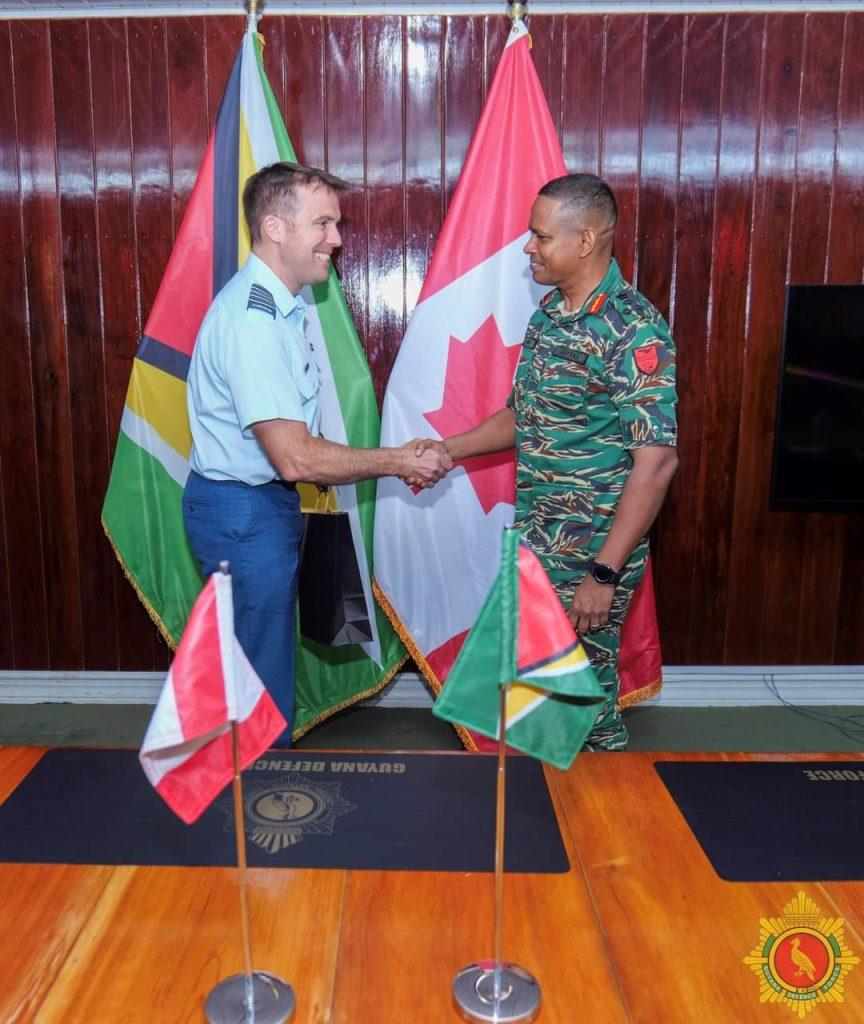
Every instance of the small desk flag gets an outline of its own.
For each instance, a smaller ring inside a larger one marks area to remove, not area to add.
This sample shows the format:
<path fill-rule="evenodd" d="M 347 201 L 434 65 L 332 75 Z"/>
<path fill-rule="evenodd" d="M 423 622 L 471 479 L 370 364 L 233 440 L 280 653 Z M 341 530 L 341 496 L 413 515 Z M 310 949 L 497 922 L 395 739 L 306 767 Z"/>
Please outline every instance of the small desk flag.
<path fill-rule="evenodd" d="M 475 626 L 471 631 L 432 709 L 436 715 L 495 739 L 499 737 L 499 686 L 511 682 L 506 704 L 506 741 L 510 746 L 567 770 L 588 734 L 605 695 L 563 607 L 537 556 L 514 528 L 504 532 L 501 567 Z"/>
<path fill-rule="evenodd" d="M 287 725 L 245 654 L 234 633 L 231 577 L 217 572 L 211 576 L 195 602 L 146 733 L 139 757 L 146 776 L 168 805 L 186 824 L 194 823 L 234 775 L 231 721 L 237 722 L 241 771 L 264 752 Z"/>

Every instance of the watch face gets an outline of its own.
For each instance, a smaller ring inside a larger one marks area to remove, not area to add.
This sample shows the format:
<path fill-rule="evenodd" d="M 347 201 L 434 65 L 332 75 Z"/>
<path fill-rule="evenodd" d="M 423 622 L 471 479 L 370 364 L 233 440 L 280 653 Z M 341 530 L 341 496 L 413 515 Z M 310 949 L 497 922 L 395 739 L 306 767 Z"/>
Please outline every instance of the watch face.
<path fill-rule="evenodd" d="M 608 584 L 614 583 L 617 575 L 611 567 L 600 563 L 595 563 L 592 570 L 592 574 L 597 582 Z"/>

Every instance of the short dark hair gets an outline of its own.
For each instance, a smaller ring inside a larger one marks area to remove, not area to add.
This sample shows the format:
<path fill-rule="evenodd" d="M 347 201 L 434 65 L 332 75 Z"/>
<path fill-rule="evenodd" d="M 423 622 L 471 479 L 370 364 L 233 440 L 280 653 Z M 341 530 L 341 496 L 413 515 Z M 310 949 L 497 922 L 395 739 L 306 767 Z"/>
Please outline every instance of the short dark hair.
<path fill-rule="evenodd" d="M 248 178 L 243 191 L 243 207 L 245 217 L 253 243 L 261 241 L 261 224 L 265 216 L 277 212 L 290 216 L 296 207 L 296 191 L 299 186 L 307 186 L 317 183 L 338 194 L 346 192 L 350 186 L 346 181 L 319 168 L 290 162 L 276 162 L 262 168 Z"/>
<path fill-rule="evenodd" d="M 595 175 L 585 173 L 564 175 L 550 181 L 540 189 L 539 194 L 566 204 L 574 209 L 598 214 L 614 227 L 617 220 L 617 205 L 613 194 L 607 183 Z"/>

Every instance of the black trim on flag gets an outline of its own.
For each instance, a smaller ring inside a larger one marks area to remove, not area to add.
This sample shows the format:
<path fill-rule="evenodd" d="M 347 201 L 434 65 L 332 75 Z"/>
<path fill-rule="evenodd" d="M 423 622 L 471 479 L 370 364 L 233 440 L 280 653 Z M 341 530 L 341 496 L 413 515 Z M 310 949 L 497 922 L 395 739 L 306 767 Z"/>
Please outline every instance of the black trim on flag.
<path fill-rule="evenodd" d="M 150 336 L 143 335 L 136 353 L 136 358 L 165 372 L 183 381 L 187 380 L 191 357 L 180 351 L 165 344 Z"/>
<path fill-rule="evenodd" d="M 237 270 L 238 250 L 238 220 L 240 93 L 241 67 L 243 51 L 242 45 L 234 63 L 230 78 L 218 113 L 215 132 L 214 151 L 213 221 L 214 225 L 213 277 L 213 296 L 215 297 Z"/>
<path fill-rule="evenodd" d="M 564 657 L 573 651 L 578 647 L 579 642 L 578 640 L 573 643 L 563 648 L 552 655 L 525 666 L 517 666 L 517 675 L 527 674 Z"/>

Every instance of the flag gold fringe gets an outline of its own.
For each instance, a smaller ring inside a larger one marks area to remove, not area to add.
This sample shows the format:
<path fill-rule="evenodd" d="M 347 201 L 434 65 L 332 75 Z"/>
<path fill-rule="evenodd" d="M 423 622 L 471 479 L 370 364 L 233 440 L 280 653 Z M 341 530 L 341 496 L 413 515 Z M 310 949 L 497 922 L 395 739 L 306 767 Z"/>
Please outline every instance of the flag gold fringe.
<path fill-rule="evenodd" d="M 125 562 L 112 536 L 104 515 L 100 517 L 103 530 L 120 565 L 126 578 L 157 628 L 163 639 L 173 652 L 177 645 L 158 613 L 147 598 L 136 578 Z M 379 692 L 388 684 L 408 659 L 407 656 L 398 660 L 385 676 L 372 687 L 324 711 L 292 733 L 292 740 L 297 740 L 336 713 Z M 389 615 L 388 610 L 382 606 L 383 610 Z"/>
<path fill-rule="evenodd" d="M 632 691 L 622 697 L 619 697 L 618 703 L 619 709 L 627 709 L 653 697 L 661 691 L 663 681 L 661 676 L 654 682 L 638 689 Z"/>
<path fill-rule="evenodd" d="M 176 650 L 177 645 L 158 613 L 146 597 L 136 578 L 128 567 L 117 546 L 112 536 L 103 513 L 100 517 L 103 530 L 120 565 L 126 578 L 132 586 L 138 598 L 142 603 L 163 639 L 172 651 Z"/>
<path fill-rule="evenodd" d="M 292 740 L 300 739 L 315 727 L 338 712 L 381 691 L 391 680 L 408 659 L 407 656 L 398 660 L 394 666 L 387 673 L 382 680 L 378 681 L 374 686 L 324 711 L 298 729 L 292 732 Z"/>
<path fill-rule="evenodd" d="M 434 697 L 440 693 L 442 684 L 420 651 L 414 639 L 374 577 L 372 583 L 374 596 L 390 621 L 395 631 L 417 665 L 430 688 Z M 462 726 L 454 724 L 453 726 L 466 749 L 470 751 L 476 751 L 477 747 L 469 731 Z"/>

